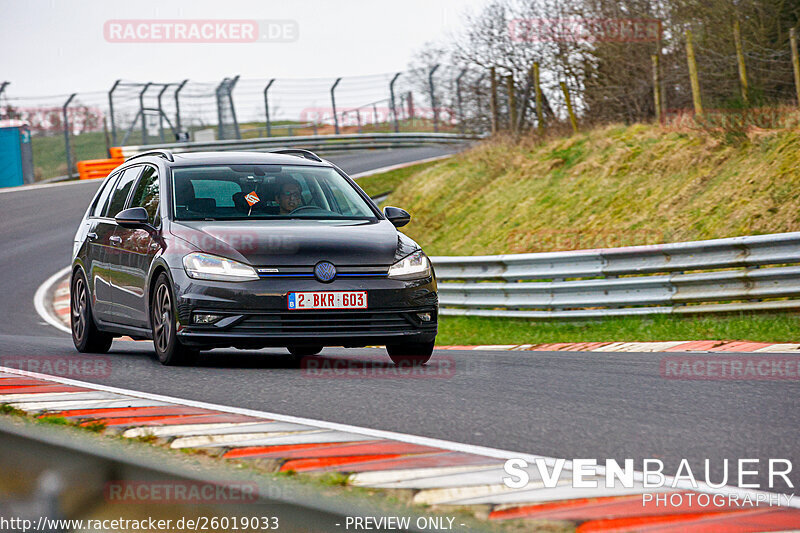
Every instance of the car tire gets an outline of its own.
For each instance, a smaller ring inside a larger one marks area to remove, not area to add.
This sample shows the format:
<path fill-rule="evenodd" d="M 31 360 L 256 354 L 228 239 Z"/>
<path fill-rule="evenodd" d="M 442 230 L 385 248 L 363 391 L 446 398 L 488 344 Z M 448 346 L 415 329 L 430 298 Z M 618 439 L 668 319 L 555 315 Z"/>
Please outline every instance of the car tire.
<path fill-rule="evenodd" d="M 78 351 L 82 353 L 107 353 L 112 345 L 113 335 L 99 331 L 94 321 L 91 305 L 91 300 L 85 275 L 78 269 L 72 277 L 70 288 L 70 319 L 73 343 Z"/>
<path fill-rule="evenodd" d="M 293 355 L 297 357 L 314 356 L 319 354 L 323 348 L 323 346 L 290 346 L 286 348 Z"/>
<path fill-rule="evenodd" d="M 180 342 L 176 334 L 177 322 L 173 295 L 168 277 L 165 273 L 161 273 L 155 284 L 150 307 L 153 342 L 158 359 L 164 366 L 172 366 L 190 363 L 198 356 L 199 350 L 187 347 Z"/>
<path fill-rule="evenodd" d="M 387 351 L 392 361 L 399 366 L 421 366 L 428 362 L 432 355 L 434 346 L 434 341 L 428 342 L 395 344 L 391 344 L 386 346 Z"/>

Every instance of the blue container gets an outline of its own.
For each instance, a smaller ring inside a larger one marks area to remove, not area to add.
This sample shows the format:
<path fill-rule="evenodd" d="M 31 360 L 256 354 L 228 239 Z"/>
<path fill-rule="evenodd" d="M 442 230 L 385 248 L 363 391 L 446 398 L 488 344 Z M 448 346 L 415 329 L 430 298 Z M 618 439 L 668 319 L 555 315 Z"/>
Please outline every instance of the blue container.
<path fill-rule="evenodd" d="M 34 172 L 30 131 L 28 125 L 4 126 L 0 125 L 0 187 L 8 187 L 21 185 L 34 182 Z"/>

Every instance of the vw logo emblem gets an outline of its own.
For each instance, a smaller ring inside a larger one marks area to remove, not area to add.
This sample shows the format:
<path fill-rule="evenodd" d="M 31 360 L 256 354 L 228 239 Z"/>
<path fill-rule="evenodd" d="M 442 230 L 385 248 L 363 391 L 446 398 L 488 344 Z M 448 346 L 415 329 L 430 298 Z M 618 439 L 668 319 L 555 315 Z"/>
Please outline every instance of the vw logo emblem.
<path fill-rule="evenodd" d="M 314 271 L 316 279 L 322 282 L 329 282 L 333 280 L 336 276 L 336 270 L 333 264 L 324 260 L 316 265 Z"/>

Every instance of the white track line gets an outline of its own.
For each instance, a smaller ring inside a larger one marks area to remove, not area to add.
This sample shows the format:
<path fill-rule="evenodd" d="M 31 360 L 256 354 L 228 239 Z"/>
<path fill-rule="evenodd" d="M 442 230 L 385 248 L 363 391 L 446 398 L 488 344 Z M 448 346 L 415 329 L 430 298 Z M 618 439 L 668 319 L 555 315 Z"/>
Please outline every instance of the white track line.
<path fill-rule="evenodd" d="M 429 162 L 445 159 L 452 157 L 457 154 L 453 153 L 439 156 L 432 157 L 414 161 L 384 167 L 356 174 L 349 176 L 354 180 L 380 173 L 387 172 Z"/>
<path fill-rule="evenodd" d="M 98 184 L 102 179 L 92 179 L 90 180 L 79 180 L 42 184 L 34 184 L 4 188 L 0 189 L 0 194 L 38 190 L 55 187 L 59 187 L 73 185 L 78 185 L 92 183 Z"/>
<path fill-rule="evenodd" d="M 49 291 L 54 284 L 60 281 L 65 276 L 69 274 L 71 267 L 67 266 L 55 273 L 39 286 L 34 296 L 34 307 L 41 318 L 47 323 L 63 332 L 71 334 L 71 330 L 50 312 L 46 299 Z"/>
<path fill-rule="evenodd" d="M 532 465 L 538 459 L 543 460 L 550 467 L 555 466 L 556 458 L 455 442 L 440 439 L 367 428 L 288 415 L 209 403 L 114 387 L 0 366 L 0 371 L 33 378 L 46 380 L 113 393 L 124 394 L 150 400 L 219 411 L 223 412 L 304 425 L 309 425 L 338 432 L 354 433 L 373 438 L 392 440 L 453 451 L 505 460 L 519 457 Z M 728 486 L 713 488 L 704 483 L 698 483 L 698 487 L 693 487 L 689 481 L 679 481 L 674 488 L 716 494 L 736 494 L 742 497 L 747 494 L 754 500 L 758 494 L 770 495 L 778 493 Z M 800 509 L 800 499 L 793 498 L 787 506 Z M 598 476 L 605 476 L 605 468 L 598 465 L 595 470 Z M 643 474 L 637 471 L 634 475 L 634 481 L 643 481 Z M 671 486 L 673 481 L 672 476 L 666 476 L 665 486 Z M 565 469 L 572 470 L 572 463 L 568 459 L 564 464 Z M 779 501 L 785 496 L 780 494 Z"/>

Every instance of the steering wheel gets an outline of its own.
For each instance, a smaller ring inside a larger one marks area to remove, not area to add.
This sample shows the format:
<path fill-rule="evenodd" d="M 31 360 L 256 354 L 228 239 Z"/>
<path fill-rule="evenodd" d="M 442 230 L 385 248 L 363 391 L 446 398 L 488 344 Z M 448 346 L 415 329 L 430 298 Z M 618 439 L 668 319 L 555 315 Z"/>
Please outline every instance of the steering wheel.
<path fill-rule="evenodd" d="M 320 208 L 316 206 L 310 205 L 304 205 L 296 208 L 289 213 L 289 215 L 293 215 L 301 212 L 305 210 L 319 210 Z"/>

